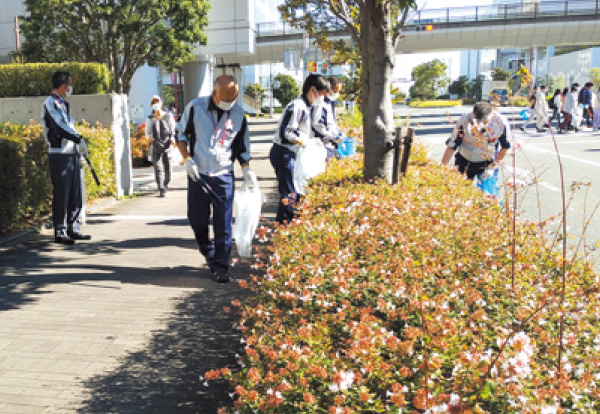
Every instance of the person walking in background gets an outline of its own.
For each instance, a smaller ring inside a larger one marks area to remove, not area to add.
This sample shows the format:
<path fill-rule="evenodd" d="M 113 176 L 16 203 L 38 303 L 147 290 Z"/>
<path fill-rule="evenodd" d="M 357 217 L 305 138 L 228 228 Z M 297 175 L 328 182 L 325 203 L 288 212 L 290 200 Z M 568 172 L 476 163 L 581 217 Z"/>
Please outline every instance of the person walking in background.
<path fill-rule="evenodd" d="M 48 98 L 44 101 L 41 114 L 44 136 L 48 146 L 48 155 L 53 191 L 52 209 L 55 243 L 71 245 L 77 240 L 90 240 L 91 236 L 82 234 L 78 220 L 82 207 L 82 200 L 80 167 L 86 164 L 84 156 L 87 152 L 87 148 L 81 135 L 77 132 L 75 123 L 70 110 L 70 106 L 66 99 L 73 92 L 73 84 L 70 74 L 64 71 L 56 71 L 52 77 L 53 90 Z"/>
<path fill-rule="evenodd" d="M 326 96 L 330 91 L 329 83 L 322 75 L 310 74 L 303 83 L 302 95 L 290 102 L 286 107 L 276 129 L 273 139 L 273 145 L 270 151 L 269 157 L 277 178 L 280 198 L 276 218 L 277 223 L 282 224 L 293 221 L 295 210 L 295 205 L 298 201 L 298 196 L 294 184 L 294 168 L 296 157 L 296 152 L 300 146 L 305 145 L 310 136 L 312 127 L 311 106 L 316 104 Z"/>
<path fill-rule="evenodd" d="M 561 90 L 558 87 L 555 91 L 554 95 L 550 102 L 551 102 L 551 107 L 553 111 L 552 117 L 548 120 L 549 125 L 555 118 L 557 121 L 557 128 L 561 122 L 561 113 L 563 105 Z"/>
<path fill-rule="evenodd" d="M 583 117 L 582 122 L 585 118 L 587 127 L 592 127 L 593 111 L 593 96 L 592 89 L 594 85 L 592 82 L 587 82 L 583 88 L 580 93 L 580 103 L 582 107 L 583 113 Z"/>
<path fill-rule="evenodd" d="M 559 126 L 558 131 L 559 133 L 563 133 L 568 130 L 572 126 L 577 133 L 579 130 L 575 123 L 573 122 L 578 107 L 577 100 L 577 88 L 573 85 L 570 92 L 566 95 L 563 108 L 563 113 L 564 117 L 562 122 Z"/>
<path fill-rule="evenodd" d="M 313 104 L 312 115 L 312 132 L 316 138 L 319 138 L 323 143 L 327 152 L 327 161 L 336 156 L 337 145 L 344 141 L 345 137 L 342 131 L 338 128 L 335 116 L 334 102 L 338 99 L 342 86 L 341 82 L 333 75 L 326 79 L 329 81 L 331 92 L 321 100 Z"/>
<path fill-rule="evenodd" d="M 250 186 L 257 186 L 257 178 L 250 168 L 249 163 L 251 159 L 249 131 L 245 112 L 236 102 L 239 92 L 239 85 L 233 75 L 221 75 L 214 81 L 212 95 L 193 99 L 187 106 L 178 125 L 178 147 L 184 160 L 188 177 L 188 217 L 201 253 L 206 259 L 211 272 L 216 282 L 221 283 L 229 282 L 228 270 L 232 244 L 232 226 L 234 191 L 235 190 L 233 164 L 237 160 L 242 168 L 244 181 Z M 209 226 L 212 209 L 212 215 L 214 240 L 209 239 Z"/>
<path fill-rule="evenodd" d="M 546 98 L 546 87 L 547 86 L 543 85 L 537 89 L 536 87 L 534 110 L 536 118 L 536 132 L 540 133 L 545 131 L 544 127 L 549 127 L 547 116 L 548 108 Z"/>
<path fill-rule="evenodd" d="M 533 122 L 533 116 L 536 115 L 535 109 L 536 105 L 536 99 L 539 88 L 538 86 L 534 86 L 532 91 L 528 98 L 529 104 L 529 108 L 524 113 L 528 115 L 524 119 L 519 129 L 524 132 L 526 132 L 527 127 L 529 123 Z M 536 123 L 537 125 L 537 120 Z"/>
<path fill-rule="evenodd" d="M 155 177 L 159 193 L 159 197 L 164 197 L 171 178 L 171 166 L 169 156 L 169 151 L 171 146 L 175 141 L 175 131 L 176 125 L 173 116 L 170 112 L 163 110 L 161 98 L 156 95 L 151 98 L 152 113 L 146 121 L 145 130 L 146 137 L 150 143 L 150 147 L 149 151 L 154 168 Z"/>

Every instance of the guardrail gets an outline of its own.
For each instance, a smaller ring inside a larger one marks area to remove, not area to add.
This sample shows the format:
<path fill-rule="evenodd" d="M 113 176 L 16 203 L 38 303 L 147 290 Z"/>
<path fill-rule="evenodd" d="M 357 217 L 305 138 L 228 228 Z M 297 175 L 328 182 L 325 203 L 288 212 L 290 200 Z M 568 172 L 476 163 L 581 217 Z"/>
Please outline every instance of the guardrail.
<path fill-rule="evenodd" d="M 600 17 L 600 0 L 561 0 L 559 1 L 529 2 L 516 4 L 504 4 L 484 6 L 477 6 L 424 10 L 415 11 L 408 19 L 405 26 L 406 31 L 420 30 L 420 25 L 427 24 L 442 24 L 446 25 L 456 23 L 475 22 L 479 23 L 490 22 L 516 23 L 521 19 L 537 19 L 571 17 L 590 16 Z M 304 30 L 292 27 L 288 22 L 273 22 L 257 23 L 256 28 L 257 37 L 275 36 L 304 33 Z M 331 31 L 345 31 L 345 27 L 340 21 L 334 21 L 326 27 Z"/>

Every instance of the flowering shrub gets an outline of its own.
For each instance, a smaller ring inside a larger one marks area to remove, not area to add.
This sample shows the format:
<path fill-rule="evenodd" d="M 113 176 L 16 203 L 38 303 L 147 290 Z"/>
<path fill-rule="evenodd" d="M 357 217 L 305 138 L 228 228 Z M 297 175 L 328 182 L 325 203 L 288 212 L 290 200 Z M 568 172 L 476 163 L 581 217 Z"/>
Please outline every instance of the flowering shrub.
<path fill-rule="evenodd" d="M 364 182 L 359 159 L 336 161 L 324 175 L 315 179 L 297 221 L 276 231 L 267 254 L 258 258 L 265 262 L 264 276 L 253 276 L 247 284 L 255 295 L 240 311 L 245 348 L 237 373 L 225 370 L 206 372 L 206 379 L 228 378 L 235 388 L 234 407 L 221 412 L 254 413 L 475 413 L 600 413 L 600 323 L 596 315 L 599 304 L 598 278 L 587 263 L 567 262 L 567 282 L 563 287 L 561 274 L 562 258 L 550 250 L 534 225 L 518 221 L 513 235 L 513 213 L 486 197 L 452 169 L 426 161 L 424 150 L 416 146 L 407 175 L 397 186 Z M 264 229 L 258 229 L 261 238 L 270 234 Z"/>
<path fill-rule="evenodd" d="M 149 165 L 148 159 L 148 155 L 149 143 L 145 136 L 145 123 L 143 123 L 137 127 L 137 131 L 130 137 L 132 160 L 132 165 L 135 167 L 144 167 Z"/>

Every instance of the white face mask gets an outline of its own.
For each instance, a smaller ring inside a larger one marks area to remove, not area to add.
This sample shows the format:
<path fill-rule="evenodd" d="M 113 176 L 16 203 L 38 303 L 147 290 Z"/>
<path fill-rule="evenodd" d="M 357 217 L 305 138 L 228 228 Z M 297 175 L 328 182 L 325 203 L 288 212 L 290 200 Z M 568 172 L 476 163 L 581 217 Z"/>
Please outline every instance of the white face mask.
<path fill-rule="evenodd" d="M 320 95 L 317 95 L 313 102 L 313 105 L 319 105 L 323 103 L 324 99 L 324 97 Z"/>
<path fill-rule="evenodd" d="M 336 101 L 339 97 L 339 93 L 332 93 L 329 99 L 332 101 Z"/>
<path fill-rule="evenodd" d="M 160 103 L 156 103 L 152 105 L 153 112 L 154 111 L 160 111 L 161 109 L 161 105 Z"/>
<path fill-rule="evenodd" d="M 229 111 L 234 106 L 235 102 L 230 102 L 220 101 L 217 105 L 219 108 L 225 111 Z"/>
<path fill-rule="evenodd" d="M 73 87 L 72 84 L 66 92 L 66 96 L 71 96 L 73 92 Z"/>

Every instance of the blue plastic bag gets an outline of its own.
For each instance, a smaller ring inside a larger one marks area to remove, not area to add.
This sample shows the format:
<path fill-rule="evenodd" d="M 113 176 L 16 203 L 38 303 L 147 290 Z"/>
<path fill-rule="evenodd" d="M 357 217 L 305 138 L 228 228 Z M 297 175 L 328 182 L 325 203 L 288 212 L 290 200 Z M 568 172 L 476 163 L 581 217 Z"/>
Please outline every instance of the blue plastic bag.
<path fill-rule="evenodd" d="M 498 183 L 499 169 L 497 168 L 491 172 L 487 170 L 477 176 L 477 187 L 481 189 L 483 193 L 496 198 L 500 196 L 499 187 Z"/>
<path fill-rule="evenodd" d="M 354 139 L 350 137 L 346 137 L 344 141 L 338 144 L 337 153 L 339 158 L 342 159 L 347 157 L 354 156 L 356 153 L 356 145 Z"/>
<path fill-rule="evenodd" d="M 523 120 L 528 120 L 529 116 L 529 110 L 527 109 L 523 109 L 520 113 L 521 116 Z"/>

